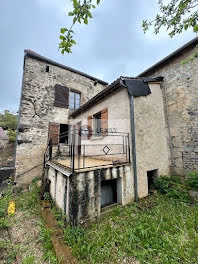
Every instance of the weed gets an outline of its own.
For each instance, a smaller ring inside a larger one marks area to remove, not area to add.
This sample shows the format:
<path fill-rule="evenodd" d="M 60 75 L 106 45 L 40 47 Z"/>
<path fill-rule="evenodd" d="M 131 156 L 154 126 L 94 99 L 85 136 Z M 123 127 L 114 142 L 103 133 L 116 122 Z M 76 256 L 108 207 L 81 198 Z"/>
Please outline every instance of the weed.
<path fill-rule="evenodd" d="M 172 198 L 180 201 L 189 202 L 189 197 L 186 184 L 183 182 L 181 177 L 177 176 L 169 176 L 171 177 L 165 176 L 161 176 L 163 177 L 156 178 L 154 181 L 155 186 L 159 192 L 165 194 L 170 198 Z"/>
<path fill-rule="evenodd" d="M 45 192 L 43 196 L 43 198 L 45 201 L 52 202 L 52 200 L 51 196 L 49 192 Z"/>
<path fill-rule="evenodd" d="M 3 193 L 3 195 L 0 199 L 0 229 L 8 227 L 10 225 L 9 216 L 7 214 L 7 209 L 9 201 L 12 200 L 13 197 L 12 190 L 10 187 Z"/>
<path fill-rule="evenodd" d="M 134 203 L 124 208 L 118 207 L 113 212 L 97 221 L 87 227 L 67 227 L 64 231 L 64 236 L 66 243 L 72 247 L 73 252 L 78 258 L 81 263 L 117 263 L 118 259 L 120 264 L 125 256 L 133 256 L 140 260 L 141 263 L 156 264 L 197 263 L 198 257 L 197 246 L 198 248 L 198 206 L 192 207 L 189 204 L 182 201 L 168 198 L 167 195 L 158 194 L 157 196 L 151 196 L 151 201 L 154 206 L 144 211 L 139 211 Z"/>
<path fill-rule="evenodd" d="M 187 180 L 186 180 L 188 187 L 192 190 L 198 190 L 198 172 L 196 171 L 191 171 L 193 172 L 189 172 L 187 176 L 188 176 Z"/>
<path fill-rule="evenodd" d="M 29 255 L 31 256 L 28 256 L 22 260 L 22 264 L 33 264 L 35 261 L 35 257 L 33 255 Z"/>
<path fill-rule="evenodd" d="M 38 193 L 40 189 L 37 185 L 36 182 L 34 182 L 30 185 L 29 190 L 30 191 L 22 192 L 17 198 L 17 207 L 21 210 L 27 210 L 31 209 L 31 213 L 34 214 L 39 214 L 40 212 L 40 202 Z"/>
<path fill-rule="evenodd" d="M 48 263 L 56 264 L 57 262 L 56 257 L 53 246 L 51 239 L 51 230 L 47 230 L 45 227 L 43 222 L 40 222 L 40 229 L 41 231 L 40 236 L 38 240 L 38 242 L 42 243 L 42 245 L 44 249 L 44 259 L 48 261 L 50 262 Z"/>

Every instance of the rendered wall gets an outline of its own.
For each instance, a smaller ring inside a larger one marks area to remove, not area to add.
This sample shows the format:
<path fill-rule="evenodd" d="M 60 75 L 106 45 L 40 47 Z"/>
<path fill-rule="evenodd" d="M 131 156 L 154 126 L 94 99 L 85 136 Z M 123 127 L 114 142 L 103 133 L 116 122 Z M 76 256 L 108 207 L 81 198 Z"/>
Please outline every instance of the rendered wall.
<path fill-rule="evenodd" d="M 138 189 L 139 197 L 144 197 L 148 195 L 147 171 L 158 169 L 158 175 L 169 175 L 169 151 L 167 137 L 167 131 L 164 112 L 164 108 L 162 92 L 160 84 L 155 84 L 153 83 L 148 85 L 151 90 L 151 94 L 147 96 L 136 97 L 134 100 L 135 116 L 136 147 L 137 163 Z"/>
<path fill-rule="evenodd" d="M 115 132 L 120 133 L 118 136 L 112 135 L 111 133 L 107 136 L 93 136 L 89 139 L 81 139 L 81 143 L 86 145 L 85 155 L 103 154 L 103 156 L 97 158 L 105 159 L 126 161 L 126 155 L 120 155 L 104 156 L 103 148 L 106 144 L 110 149 L 109 153 L 122 153 L 123 136 L 127 136 L 127 133 L 130 133 L 130 117 L 129 96 L 127 91 L 125 88 L 121 88 L 108 96 L 105 97 L 94 105 L 88 109 L 83 113 L 78 115 L 72 122 L 76 124 L 81 121 L 83 126 L 87 126 L 88 122 L 87 120 L 88 116 L 93 115 L 105 108 L 108 108 L 108 128 L 110 132 Z M 127 138 L 125 138 L 125 145 L 128 145 Z M 83 146 L 82 148 L 82 154 L 84 154 Z M 92 123 L 92 127 L 94 131 L 94 126 Z"/>
<path fill-rule="evenodd" d="M 147 171 L 158 169 L 159 175 L 167 175 L 169 172 L 170 161 L 169 160 L 170 152 L 168 146 L 168 132 L 165 120 L 163 96 L 160 83 L 150 83 L 149 86 L 151 90 L 151 94 L 147 96 L 135 97 L 134 100 L 135 124 L 136 140 L 137 168 L 138 178 L 138 191 L 139 197 L 144 197 L 148 195 Z M 83 113 L 78 116 L 74 121 L 75 124 L 81 120 L 83 125 L 87 125 L 87 117 L 96 113 L 106 107 L 108 107 L 108 128 L 115 128 L 120 132 L 126 132 L 130 134 L 130 149 L 132 150 L 131 136 L 130 111 L 130 102 L 128 93 L 126 89 L 123 88 L 117 91 L 116 91 L 109 96 L 107 96 L 100 102 L 98 102 Z M 101 144 L 104 146 L 109 143 L 116 144 L 121 143 L 117 139 L 109 137 L 102 137 L 98 139 L 94 138 L 89 140 L 85 140 L 82 144 Z M 132 152 L 131 155 L 131 179 L 133 179 L 133 175 Z M 92 152 L 93 154 L 97 152 L 97 147 L 93 147 Z M 118 156 L 113 157 L 115 160 L 121 158 Z M 108 157 L 112 160 L 112 155 Z"/>

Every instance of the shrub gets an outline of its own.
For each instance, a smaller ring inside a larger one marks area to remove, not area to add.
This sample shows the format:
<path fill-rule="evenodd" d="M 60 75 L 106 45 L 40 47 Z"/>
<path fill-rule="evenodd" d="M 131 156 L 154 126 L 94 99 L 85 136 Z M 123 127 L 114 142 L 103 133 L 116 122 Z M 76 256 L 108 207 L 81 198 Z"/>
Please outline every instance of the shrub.
<path fill-rule="evenodd" d="M 189 201 L 189 197 L 185 183 L 183 182 L 181 177 L 177 176 L 169 176 L 171 177 L 164 176 L 159 177 L 161 178 L 156 178 L 154 181 L 156 189 L 161 193 L 165 194 L 170 198 L 176 199 L 181 201 L 185 201 L 185 202 Z"/>
<path fill-rule="evenodd" d="M 186 181 L 187 182 L 187 186 L 191 189 L 194 190 L 198 190 L 198 171 L 193 171 L 188 173 L 188 177 Z"/>
<path fill-rule="evenodd" d="M 15 142 L 16 140 L 16 130 L 13 130 L 9 129 L 8 131 L 8 135 L 10 142 Z"/>

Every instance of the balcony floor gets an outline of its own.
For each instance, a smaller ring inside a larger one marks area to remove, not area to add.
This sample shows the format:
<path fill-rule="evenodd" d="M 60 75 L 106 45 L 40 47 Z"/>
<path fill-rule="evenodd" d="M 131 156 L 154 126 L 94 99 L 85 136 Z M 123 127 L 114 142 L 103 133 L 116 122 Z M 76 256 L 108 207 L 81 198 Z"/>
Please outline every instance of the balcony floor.
<path fill-rule="evenodd" d="M 83 163 L 83 156 L 75 156 L 75 170 L 76 172 L 83 171 L 88 171 L 93 170 L 99 168 L 103 168 L 112 167 L 116 165 L 120 165 L 125 163 L 123 162 L 116 162 L 112 160 L 108 160 L 96 158 L 86 157 L 84 159 L 85 159 Z M 71 169 L 71 162 L 70 157 L 67 157 L 63 159 L 58 159 L 54 161 L 59 164 L 61 164 L 60 165 Z M 84 166 L 83 164 L 84 162 Z"/>

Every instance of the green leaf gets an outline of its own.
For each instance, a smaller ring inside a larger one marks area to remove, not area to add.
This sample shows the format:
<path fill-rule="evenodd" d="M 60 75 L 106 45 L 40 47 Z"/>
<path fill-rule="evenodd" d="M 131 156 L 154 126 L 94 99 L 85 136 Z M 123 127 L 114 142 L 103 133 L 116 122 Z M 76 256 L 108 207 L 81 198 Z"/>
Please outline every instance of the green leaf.
<path fill-rule="evenodd" d="M 196 24 L 193 28 L 194 33 L 195 32 L 198 32 L 198 24 Z"/>
<path fill-rule="evenodd" d="M 189 29 L 188 28 L 188 24 L 185 24 L 184 27 L 185 30 Z"/>
<path fill-rule="evenodd" d="M 60 39 L 63 40 L 67 39 L 62 35 L 60 35 Z"/>
<path fill-rule="evenodd" d="M 88 18 L 85 18 L 84 20 L 84 24 L 86 24 L 87 26 L 88 22 Z"/>
<path fill-rule="evenodd" d="M 89 12 L 87 12 L 88 17 L 91 18 L 92 18 L 92 14 Z"/>
<path fill-rule="evenodd" d="M 76 45 L 76 41 L 72 39 L 71 42 L 72 44 Z"/>
<path fill-rule="evenodd" d="M 68 14 L 69 16 L 73 16 L 75 14 L 73 12 L 69 12 Z"/>
<path fill-rule="evenodd" d="M 67 31 L 69 30 L 66 28 L 61 28 L 61 33 L 63 34 Z"/>

